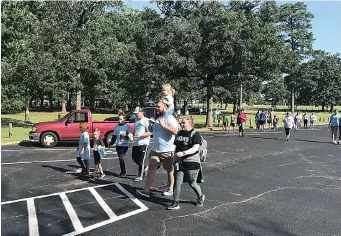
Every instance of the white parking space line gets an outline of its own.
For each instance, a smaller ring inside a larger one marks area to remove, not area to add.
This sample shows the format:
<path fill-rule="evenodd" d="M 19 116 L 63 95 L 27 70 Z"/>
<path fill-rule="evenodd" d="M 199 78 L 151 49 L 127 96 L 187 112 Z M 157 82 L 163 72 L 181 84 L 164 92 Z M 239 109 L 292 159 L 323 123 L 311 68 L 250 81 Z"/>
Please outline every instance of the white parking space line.
<path fill-rule="evenodd" d="M 27 200 L 28 215 L 29 229 L 29 235 L 32 236 L 39 236 L 38 221 L 36 213 L 36 209 L 35 206 L 34 199 L 31 199 Z"/>
<path fill-rule="evenodd" d="M 82 231 L 83 227 L 75 211 L 70 202 L 65 193 L 60 193 L 60 196 L 62 200 L 66 210 L 69 215 L 71 221 L 73 225 L 76 232 L 78 232 Z"/>
<path fill-rule="evenodd" d="M 125 189 L 118 183 L 115 183 L 116 186 L 125 194 L 137 205 L 142 209 L 143 209 L 147 210 L 148 208 L 140 201 L 136 198 L 129 192 Z"/>
<path fill-rule="evenodd" d="M 114 219 L 118 217 L 117 216 L 111 209 L 104 200 L 94 188 L 92 188 L 88 190 L 93 194 L 93 195 L 97 201 L 103 209 L 106 212 L 110 219 Z"/>
<path fill-rule="evenodd" d="M 47 197 L 60 195 L 60 192 L 56 192 L 58 193 L 55 193 L 44 195 L 28 198 L 24 198 L 16 200 L 7 201 L 5 202 L 1 202 L 1 205 L 9 204 L 23 201 L 27 201 L 29 199 L 38 199 Z M 108 184 L 100 185 L 92 187 L 88 187 L 77 189 L 66 191 L 61 193 L 69 193 L 76 192 L 84 190 L 89 190 L 91 188 L 97 188 L 104 187 L 112 185 L 116 184 L 115 183 L 112 183 Z"/>
<path fill-rule="evenodd" d="M 72 190 L 45 195 L 40 196 L 9 201 L 1 203 L 1 205 L 14 203 L 17 202 L 27 201 L 28 210 L 29 214 L 29 236 L 39 236 L 38 221 L 36 214 L 36 210 L 34 200 L 59 195 L 63 203 L 71 221 L 74 227 L 74 231 L 64 235 L 65 236 L 72 236 L 81 234 L 117 221 L 140 213 L 149 209 L 146 206 L 125 189 L 118 183 L 111 183 L 107 184 L 101 185 L 79 189 Z M 65 194 L 84 190 L 89 190 L 103 209 L 108 215 L 110 219 L 88 226 L 84 228 L 77 214 L 68 198 Z M 114 185 L 122 192 L 132 200 L 140 208 L 122 215 L 117 216 L 100 195 L 95 189 L 105 187 Z"/>
<path fill-rule="evenodd" d="M 25 149 L 12 149 L 14 150 L 10 149 L 4 150 L 2 149 L 1 151 L 7 152 L 24 151 L 22 152 L 29 151 L 74 151 L 75 149 L 76 148 L 62 149 L 46 149 L 48 148 L 34 149 L 27 148 Z"/>
<path fill-rule="evenodd" d="M 33 161 L 29 161 L 17 162 L 1 163 L 1 165 L 10 165 L 21 164 L 25 164 L 42 163 L 46 163 L 63 162 L 67 162 L 76 161 L 76 158 L 72 159 L 58 160 L 49 160 Z M 112 159 L 116 159 L 119 157 L 105 157 L 101 159 L 108 160 Z M 112 153 L 115 154 L 117 153 Z"/>

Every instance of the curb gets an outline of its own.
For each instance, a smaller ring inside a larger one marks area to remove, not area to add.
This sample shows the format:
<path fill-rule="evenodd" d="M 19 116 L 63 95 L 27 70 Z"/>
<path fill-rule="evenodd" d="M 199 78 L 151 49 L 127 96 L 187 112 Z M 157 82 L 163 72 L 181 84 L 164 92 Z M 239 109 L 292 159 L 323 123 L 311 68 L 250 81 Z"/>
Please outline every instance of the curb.
<path fill-rule="evenodd" d="M 32 142 L 29 140 L 21 140 L 23 141 L 18 141 L 5 143 L 1 143 L 1 146 L 11 145 L 16 144 L 18 144 L 22 142 L 27 143 L 28 142 Z"/>
<path fill-rule="evenodd" d="M 3 146 L 15 144 L 18 144 L 23 141 L 17 141 L 15 142 L 1 143 L 1 146 Z"/>

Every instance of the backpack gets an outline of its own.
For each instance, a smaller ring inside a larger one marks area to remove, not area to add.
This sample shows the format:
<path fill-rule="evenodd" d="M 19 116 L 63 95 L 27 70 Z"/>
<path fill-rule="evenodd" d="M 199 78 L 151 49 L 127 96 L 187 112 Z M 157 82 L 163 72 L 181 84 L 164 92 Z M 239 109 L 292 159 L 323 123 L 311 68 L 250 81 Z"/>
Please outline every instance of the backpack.
<path fill-rule="evenodd" d="M 198 154 L 199 152 L 200 160 L 201 162 L 205 162 L 206 161 L 207 153 L 207 141 L 199 134 L 201 139 L 201 143 L 200 144 Z M 198 131 L 194 130 L 193 130 L 191 134 L 191 139 L 193 136 L 193 135 Z"/>

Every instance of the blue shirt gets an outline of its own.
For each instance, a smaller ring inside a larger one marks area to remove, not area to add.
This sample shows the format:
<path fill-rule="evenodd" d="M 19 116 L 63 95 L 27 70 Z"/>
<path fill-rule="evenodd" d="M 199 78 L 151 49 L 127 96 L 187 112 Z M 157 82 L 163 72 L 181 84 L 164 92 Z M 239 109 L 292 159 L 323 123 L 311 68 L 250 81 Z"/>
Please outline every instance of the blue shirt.
<path fill-rule="evenodd" d="M 334 114 L 330 116 L 330 125 L 331 127 L 335 127 L 339 126 L 340 118 L 341 117 L 338 113 L 337 115 Z"/>
<path fill-rule="evenodd" d="M 261 113 L 259 112 L 257 112 L 256 115 L 256 120 L 260 120 Z"/>
<path fill-rule="evenodd" d="M 80 136 L 78 149 L 77 152 L 77 156 L 80 157 L 85 160 L 89 160 L 90 158 L 90 142 L 89 133 L 87 132 L 83 132 Z M 83 146 L 84 144 L 88 144 L 87 145 L 84 149 L 84 151 L 83 155 L 80 154 Z"/>
<path fill-rule="evenodd" d="M 266 121 L 266 113 L 264 112 L 263 111 L 260 115 L 260 120 L 262 121 Z"/>
<path fill-rule="evenodd" d="M 155 123 L 153 125 L 153 144 L 151 150 L 158 153 L 165 152 L 174 152 L 175 150 L 174 140 L 175 138 L 175 134 L 171 133 L 170 132 L 165 130 L 160 124 L 158 118 Z M 165 120 L 166 125 L 170 126 L 171 127 L 178 127 L 179 124 L 173 115 L 169 115 L 165 114 L 164 116 L 160 116 L 160 118 L 164 118 Z"/>
<path fill-rule="evenodd" d="M 116 142 L 116 146 L 120 146 L 127 147 L 129 146 L 129 140 L 127 136 L 124 137 L 120 135 L 123 134 L 132 133 L 132 131 L 129 125 L 127 124 L 119 125 L 119 124 L 115 127 L 114 131 L 114 135 L 117 137 Z"/>
<path fill-rule="evenodd" d="M 145 134 L 143 133 L 149 132 L 148 128 L 149 126 L 149 122 L 148 118 L 144 117 L 140 120 L 137 119 L 134 124 L 135 129 L 134 130 L 135 137 L 137 135 Z M 135 138 L 134 142 L 134 146 L 149 145 L 150 141 L 150 136 L 146 137 L 143 137 Z"/>

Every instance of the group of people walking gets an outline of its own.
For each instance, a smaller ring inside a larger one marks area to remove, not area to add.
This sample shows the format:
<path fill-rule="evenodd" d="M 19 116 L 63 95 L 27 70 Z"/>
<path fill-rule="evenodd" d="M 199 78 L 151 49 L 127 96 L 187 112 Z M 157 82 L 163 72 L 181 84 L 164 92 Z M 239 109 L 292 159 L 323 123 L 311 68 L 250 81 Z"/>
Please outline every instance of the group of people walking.
<path fill-rule="evenodd" d="M 179 123 L 173 115 L 174 109 L 173 100 L 173 95 L 174 91 L 169 84 L 165 84 L 162 91 L 163 97 L 156 103 L 156 116 L 150 119 L 144 117 L 144 110 L 138 107 L 135 109 L 136 119 L 133 132 L 128 124 L 126 124 L 123 116 L 119 116 L 119 122 L 115 129 L 109 146 L 116 143 L 116 151 L 119 158 L 120 172 L 119 177 L 126 177 L 127 172 L 124 158 L 128 150 L 130 141 L 133 141 L 132 155 L 132 159 L 138 166 L 136 177 L 133 181 L 141 181 L 146 177 L 145 187 L 141 190 L 137 190 L 137 193 L 146 197 L 150 197 L 151 193 L 150 189 L 155 181 L 156 173 L 161 166 L 167 171 L 168 181 L 168 186 L 162 195 L 169 196 L 173 195 L 174 201 L 167 209 L 171 210 L 180 208 L 179 202 L 182 183 L 187 181 L 197 195 L 197 206 L 202 206 L 204 202 L 205 198 L 198 183 L 201 166 L 199 151 L 201 141 L 201 137 L 198 131 L 194 130 L 194 122 L 192 117 L 184 117 L 181 122 L 182 130 L 179 130 Z M 90 152 L 90 139 L 88 131 L 87 123 L 80 123 L 81 134 L 77 151 L 77 160 L 82 169 L 80 175 L 90 176 L 89 166 Z M 103 141 L 99 138 L 100 130 L 94 130 L 94 143 L 93 152 L 95 163 L 95 169 L 93 173 L 90 177 L 91 180 L 100 179 L 104 177 L 103 169 L 100 160 L 105 154 Z M 150 144 L 150 138 L 153 134 L 153 142 L 150 148 L 149 155 L 149 163 L 147 167 L 145 161 Z M 96 175 L 98 168 L 100 171 L 100 176 Z"/>

